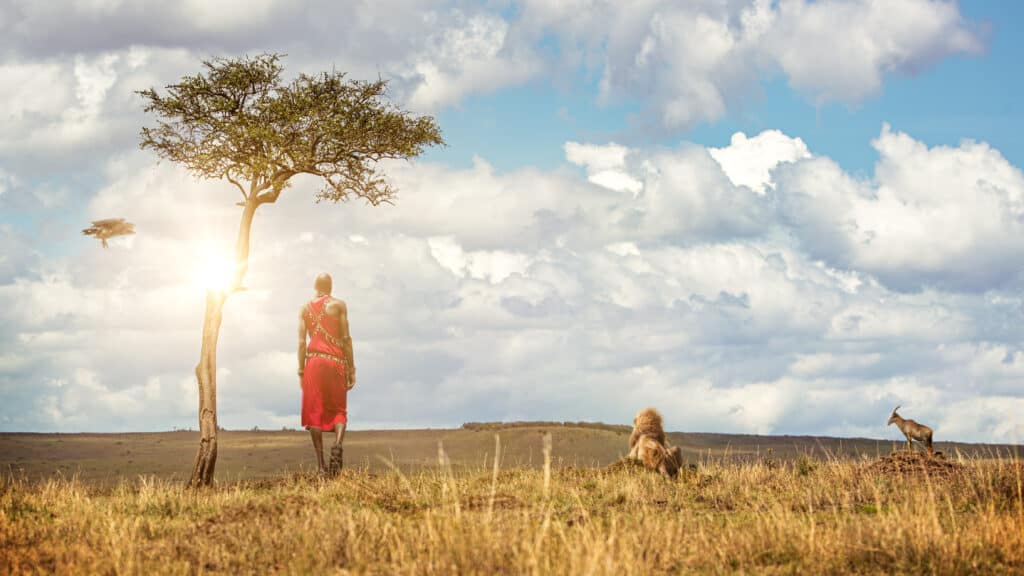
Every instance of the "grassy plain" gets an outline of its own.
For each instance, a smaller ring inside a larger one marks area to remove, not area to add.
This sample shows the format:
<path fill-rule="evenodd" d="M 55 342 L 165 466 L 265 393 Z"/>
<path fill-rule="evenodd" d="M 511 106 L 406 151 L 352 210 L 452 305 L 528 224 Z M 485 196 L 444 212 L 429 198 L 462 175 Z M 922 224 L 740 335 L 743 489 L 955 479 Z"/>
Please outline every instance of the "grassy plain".
<path fill-rule="evenodd" d="M 1008 453 L 980 450 L 936 470 L 910 458 L 902 470 L 882 467 L 873 450 L 815 451 L 797 445 L 789 455 L 782 442 L 769 453 L 761 440 L 750 450 L 731 440 L 728 450 L 691 447 L 692 464 L 673 482 L 630 466 L 612 465 L 622 447 L 598 453 L 614 430 L 527 427 L 502 430 L 499 466 L 494 468 L 494 431 L 407 431 L 421 444 L 414 450 L 390 434 L 366 433 L 363 466 L 356 457 L 341 477 L 328 479 L 294 471 L 266 476 L 256 469 L 256 456 L 242 458 L 244 444 L 272 436 L 279 441 L 252 449 L 261 456 L 307 450 L 303 435 L 283 433 L 242 433 L 220 447 L 226 463 L 234 452 L 249 466 L 246 480 L 225 478 L 244 469 L 219 469 L 217 487 L 189 491 L 172 475 L 84 479 L 85 467 L 78 476 L 8 475 L 0 487 L 0 570 L 4 573 L 50 572 L 114 574 L 164 573 L 505 574 L 673 574 L 769 573 L 774 574 L 912 573 L 935 574 L 1024 573 L 1024 504 L 1021 463 Z M 542 431 L 552 431 L 552 468 L 543 469 Z M 150 466 L 150 457 L 120 441 L 119 450 L 132 450 L 133 461 Z M 180 452 L 187 466 L 195 435 L 185 433 Z M 386 445 L 396 464 L 369 462 Z M 93 456 L 98 466 L 115 464 L 101 451 Z M 436 435 L 445 435 L 445 452 L 439 457 Z M 71 443 L 83 463 L 91 454 Z M 14 453 L 3 438 L 5 458 Z M 892 444 L 882 444 L 883 462 Z M 166 457 L 177 468 L 181 459 Z"/>
<path fill-rule="evenodd" d="M 554 466 L 601 467 L 620 459 L 628 450 L 629 427 L 598 424 L 549 424 L 525 423 L 514 425 L 483 424 L 457 429 L 349 431 L 345 444 L 346 464 L 377 472 L 389 470 L 393 464 L 406 474 L 437 466 L 437 444 L 442 443 L 454 469 L 477 469 L 493 455 L 494 432 L 500 432 L 503 446 L 503 466 L 537 468 L 542 464 L 540 437 L 545 433 L 552 433 Z M 181 431 L 157 433 L 95 434 L 0 434 L 0 474 L 31 481 L 76 476 L 86 485 L 111 487 L 144 476 L 182 482 L 189 472 L 198 442 L 198 433 Z M 818 458 L 877 457 L 903 446 L 894 440 L 855 439 L 803 436 L 764 436 L 697 433 L 669 433 L 669 442 L 681 447 L 688 464 L 711 458 L 738 463 L 759 460 L 770 450 L 774 459 L 788 461 L 807 456 Z M 315 461 L 307 432 L 299 431 L 222 431 L 219 435 L 219 451 L 216 479 L 221 483 L 273 477 L 291 473 L 312 471 Z M 935 448 L 951 455 L 988 458 L 1012 457 L 1017 448 L 1009 446 L 938 442 Z"/>

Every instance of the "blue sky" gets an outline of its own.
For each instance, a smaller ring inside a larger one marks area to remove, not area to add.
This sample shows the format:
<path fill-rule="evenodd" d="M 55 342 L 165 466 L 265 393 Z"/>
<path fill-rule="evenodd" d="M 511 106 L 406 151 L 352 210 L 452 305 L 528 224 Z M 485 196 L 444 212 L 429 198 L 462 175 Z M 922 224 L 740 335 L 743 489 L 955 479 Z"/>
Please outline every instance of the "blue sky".
<path fill-rule="evenodd" d="M 897 403 L 944 439 L 1020 442 L 1024 434 L 1024 188 L 1019 34 L 1013 33 L 1024 9 L 1015 2 L 817 0 L 650 2 L 633 5 L 595 0 L 432 1 L 349 3 L 275 1 L 168 5 L 144 0 L 107 4 L 0 2 L 0 263 L 0 431 L 161 430 L 195 425 L 194 366 L 206 260 L 224 248 L 238 221 L 235 199 L 222 183 L 198 181 L 136 147 L 139 128 L 149 122 L 133 90 L 167 84 L 196 71 L 203 57 L 285 52 L 287 73 L 338 68 L 360 78 L 388 77 L 396 103 L 436 117 L 448 143 L 415 161 L 384 166 L 401 195 L 395 207 L 313 204 L 316 181 L 299 179 L 282 200 L 257 214 L 247 293 L 233 297 L 224 316 L 218 380 L 221 423 L 230 428 L 299 426 L 291 324 L 315 274 L 328 269 L 350 309 L 361 383 L 351 398 L 352 427 L 456 426 L 465 421 L 541 419 L 628 422 L 636 408 L 655 404 L 675 430 L 896 437 L 883 421 Z M 104 249 L 78 233 L 90 220 L 118 216 L 134 221 L 140 233 Z"/>
<path fill-rule="evenodd" d="M 1019 99 L 1024 90 L 1024 79 L 1013 72 L 1024 49 L 1024 39 L 1013 32 L 1014 23 L 1024 22 L 1024 7 L 1020 3 L 992 0 L 961 2 L 961 14 L 974 22 L 986 44 L 984 54 L 952 56 L 909 76 L 890 75 L 881 94 L 861 102 L 816 105 L 812 97 L 790 88 L 785 77 L 769 73 L 760 93 L 751 95 L 737 114 L 671 134 L 631 128 L 630 118 L 641 108 L 635 98 L 602 105 L 595 97 L 597 80 L 592 70 L 578 69 L 570 86 L 556 86 L 548 79 L 490 94 L 475 95 L 438 113 L 450 147 L 429 152 L 427 157 L 457 165 L 469 165 L 474 155 L 487 158 L 500 170 L 528 166 L 551 168 L 563 162 L 560 152 L 565 140 L 614 140 L 630 144 L 670 146 L 682 140 L 710 146 L 725 146 L 735 131 L 754 133 L 773 128 L 798 135 L 814 149 L 833 158 L 849 169 L 869 176 L 877 156 L 867 143 L 878 134 L 885 121 L 929 144 L 956 146 L 964 137 L 988 142 L 1016 165 L 1024 164 L 1024 144 L 1018 134 L 1024 120 Z"/>

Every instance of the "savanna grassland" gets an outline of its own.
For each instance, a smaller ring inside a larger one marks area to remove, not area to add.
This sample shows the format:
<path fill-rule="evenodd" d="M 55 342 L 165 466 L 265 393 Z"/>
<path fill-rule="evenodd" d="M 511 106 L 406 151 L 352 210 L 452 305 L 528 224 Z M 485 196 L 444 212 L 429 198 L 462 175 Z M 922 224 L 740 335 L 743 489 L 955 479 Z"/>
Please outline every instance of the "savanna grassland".
<path fill-rule="evenodd" d="M 738 459 L 724 451 L 692 451 L 693 460 L 677 480 L 667 480 L 631 466 L 566 463 L 566 430 L 552 429 L 551 466 L 546 466 L 540 429 L 502 429 L 499 466 L 494 467 L 494 430 L 471 431 L 490 451 L 462 462 L 435 442 L 418 467 L 408 469 L 380 459 L 374 467 L 356 462 L 335 479 L 294 472 L 270 477 L 222 481 L 210 489 L 190 491 L 179 481 L 144 474 L 111 484 L 68 475 L 35 478 L 8 474 L 0 488 L 0 569 L 4 572 L 136 573 L 569 574 L 760 573 L 838 574 L 843 573 L 1024 573 L 1024 468 L 1013 454 L 953 455 L 932 463 L 911 456 L 802 454 L 781 458 L 775 448 Z M 516 462 L 515 451 L 533 445 L 533 460 Z"/>
<path fill-rule="evenodd" d="M 501 433 L 503 467 L 539 468 L 542 464 L 540 437 L 550 431 L 554 466 L 599 467 L 613 463 L 628 453 L 629 426 L 594 423 L 523 423 L 470 423 L 459 429 L 431 429 L 348 431 L 345 442 L 346 463 L 378 473 L 396 467 L 406 474 L 437 466 L 437 447 L 442 443 L 453 468 L 475 470 L 489 461 L 494 451 L 494 432 Z M 178 431 L 155 433 L 58 434 L 0 433 L 0 474 L 35 481 L 75 476 L 88 486 L 113 487 L 143 475 L 173 482 L 187 480 L 198 441 L 198 432 Z M 760 460 L 771 449 L 773 459 L 787 461 L 807 456 L 817 458 L 874 458 L 902 447 L 901 441 L 803 436 L 767 436 L 676 432 L 668 434 L 670 444 L 681 446 L 685 462 L 693 464 L 710 458 L 739 463 Z M 315 463 L 306 431 L 233 431 L 220 431 L 216 478 L 220 483 L 278 477 L 284 474 L 309 472 Z M 1014 457 L 1018 446 L 937 442 L 935 449 L 972 458 Z M 891 427 L 890 434 L 896 438 L 900 433 Z"/>

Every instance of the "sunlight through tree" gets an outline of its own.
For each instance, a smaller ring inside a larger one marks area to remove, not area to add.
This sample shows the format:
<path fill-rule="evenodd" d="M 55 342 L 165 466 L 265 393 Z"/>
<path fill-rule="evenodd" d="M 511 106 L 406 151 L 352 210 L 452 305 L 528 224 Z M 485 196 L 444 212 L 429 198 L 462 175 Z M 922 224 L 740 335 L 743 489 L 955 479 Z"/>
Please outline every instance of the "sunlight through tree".
<path fill-rule="evenodd" d="M 166 87 L 165 95 L 152 88 L 137 92 L 145 99 L 145 110 L 158 116 L 156 125 L 142 128 L 140 148 L 153 150 L 159 157 L 182 165 L 198 178 L 225 180 L 241 194 L 241 218 L 230 271 L 208 286 L 199 361 L 195 369 L 199 390 L 200 444 L 189 481 L 193 487 L 211 484 L 217 457 L 216 350 L 224 303 L 231 294 L 240 290 L 248 267 L 251 225 L 256 211 L 261 205 L 274 203 L 296 175 L 306 174 L 321 178 L 323 185 L 315 200 L 345 201 L 360 197 L 373 206 L 392 202 L 396 193 L 377 166 L 382 159 L 410 159 L 420 155 L 425 147 L 445 143 L 433 117 L 413 114 L 389 103 L 386 80 L 364 81 L 347 79 L 343 73 L 332 71 L 314 75 L 301 74 L 289 83 L 282 82 L 281 55 L 264 54 L 253 57 L 219 58 L 203 62 L 203 71 Z"/>

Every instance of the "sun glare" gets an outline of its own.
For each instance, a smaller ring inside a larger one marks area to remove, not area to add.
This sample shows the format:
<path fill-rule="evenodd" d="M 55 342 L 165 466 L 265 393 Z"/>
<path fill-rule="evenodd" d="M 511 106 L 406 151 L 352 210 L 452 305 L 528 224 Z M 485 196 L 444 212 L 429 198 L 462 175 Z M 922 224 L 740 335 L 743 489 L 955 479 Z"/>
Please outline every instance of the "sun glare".
<path fill-rule="evenodd" d="M 234 264 L 232 260 L 221 254 L 210 252 L 206 256 L 202 266 L 198 272 L 199 276 L 197 280 L 204 287 L 211 290 L 221 291 L 226 289 L 231 281 L 234 268 Z"/>

